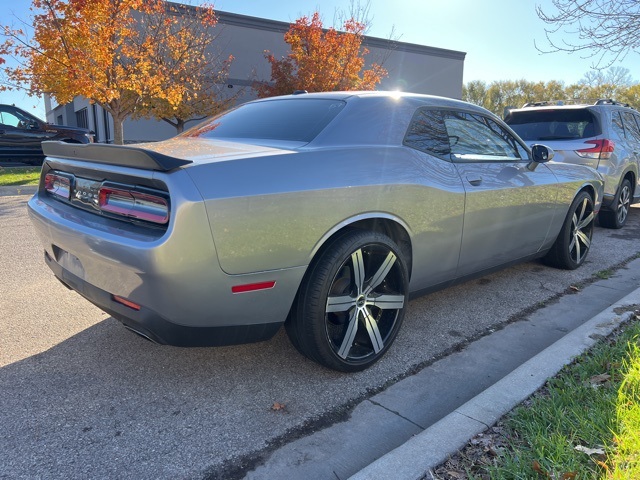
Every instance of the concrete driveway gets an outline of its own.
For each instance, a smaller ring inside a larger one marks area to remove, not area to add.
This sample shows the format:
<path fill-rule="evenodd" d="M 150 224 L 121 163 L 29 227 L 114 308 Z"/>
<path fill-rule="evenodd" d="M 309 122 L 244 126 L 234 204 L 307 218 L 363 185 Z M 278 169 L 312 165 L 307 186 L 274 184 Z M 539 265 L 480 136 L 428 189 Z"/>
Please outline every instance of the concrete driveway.
<path fill-rule="evenodd" d="M 0 478 L 127 478 L 152 479 L 241 477 L 246 466 L 256 464 L 269 449 L 347 417 L 353 405 L 440 358 L 474 338 L 511 321 L 582 284 L 640 253 L 640 208 L 632 208 L 628 226 L 618 231 L 597 229 L 587 264 L 575 271 L 557 271 L 534 261 L 413 301 L 398 338 L 383 360 L 367 371 L 356 374 L 342 374 L 324 369 L 300 356 L 289 343 L 283 330 L 269 342 L 235 347 L 184 349 L 155 345 L 125 330 L 119 323 L 61 285 L 43 264 L 41 247 L 26 216 L 26 196 L 0 197 L 0 354 Z"/>

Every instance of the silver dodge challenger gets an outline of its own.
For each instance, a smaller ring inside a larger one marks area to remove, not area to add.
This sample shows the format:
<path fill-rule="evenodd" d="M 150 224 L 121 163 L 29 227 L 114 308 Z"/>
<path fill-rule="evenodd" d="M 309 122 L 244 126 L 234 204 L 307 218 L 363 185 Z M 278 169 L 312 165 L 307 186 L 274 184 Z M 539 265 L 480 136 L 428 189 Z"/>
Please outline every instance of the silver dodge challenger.
<path fill-rule="evenodd" d="M 587 167 L 550 162 L 554 152 L 540 144 L 530 148 L 507 126 L 490 112 L 465 102 L 430 96 L 389 92 L 337 92 L 283 96 L 249 102 L 211 118 L 170 140 L 133 146 L 44 142 L 45 156 L 38 192 L 29 202 L 29 213 L 44 246 L 44 259 L 58 279 L 134 331 L 158 343 L 182 346 L 228 345 L 270 339 L 283 324 L 293 344 L 301 353 L 327 367 L 344 372 L 366 369 L 383 356 L 396 337 L 411 298 L 522 261 L 542 257 L 547 264 L 568 270 L 580 267 L 589 251 L 595 217 L 602 202 L 603 182 L 598 173 Z"/>

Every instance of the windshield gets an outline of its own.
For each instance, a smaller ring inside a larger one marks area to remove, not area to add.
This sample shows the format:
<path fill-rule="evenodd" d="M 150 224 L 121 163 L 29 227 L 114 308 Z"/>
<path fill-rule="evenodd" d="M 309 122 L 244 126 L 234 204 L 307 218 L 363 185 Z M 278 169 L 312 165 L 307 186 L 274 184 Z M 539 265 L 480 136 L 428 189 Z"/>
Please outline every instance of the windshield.
<path fill-rule="evenodd" d="M 188 137 L 238 139 L 258 139 L 303 142 L 307 143 L 314 139 L 344 107 L 345 103 L 339 100 L 299 98 L 290 98 L 243 104 L 236 108 L 223 113 L 204 122 L 186 131 L 179 136 Z"/>
<path fill-rule="evenodd" d="M 548 109 L 543 110 L 528 110 L 510 112 L 504 120 L 521 138 L 527 140 L 559 140 L 589 138 L 600 134 L 599 127 L 592 113 L 586 109 Z"/>

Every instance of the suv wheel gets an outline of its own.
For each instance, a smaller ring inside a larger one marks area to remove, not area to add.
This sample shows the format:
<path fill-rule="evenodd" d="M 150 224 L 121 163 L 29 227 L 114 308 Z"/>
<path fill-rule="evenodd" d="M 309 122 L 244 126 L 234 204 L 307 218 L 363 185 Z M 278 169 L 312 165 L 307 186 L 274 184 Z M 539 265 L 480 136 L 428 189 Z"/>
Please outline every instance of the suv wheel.
<path fill-rule="evenodd" d="M 631 198 L 631 182 L 626 178 L 622 181 L 610 210 L 602 210 L 599 215 L 599 222 L 602 227 L 614 229 L 620 229 L 625 225 L 628 215 Z"/>

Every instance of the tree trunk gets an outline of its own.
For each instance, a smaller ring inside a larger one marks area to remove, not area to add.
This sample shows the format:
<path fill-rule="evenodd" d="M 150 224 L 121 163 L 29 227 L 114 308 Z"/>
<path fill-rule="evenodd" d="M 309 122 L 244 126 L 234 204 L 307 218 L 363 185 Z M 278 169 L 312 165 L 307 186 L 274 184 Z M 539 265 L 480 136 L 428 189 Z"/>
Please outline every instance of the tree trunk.
<path fill-rule="evenodd" d="M 119 145 L 124 145 L 124 131 L 123 124 L 125 118 L 121 118 L 118 116 L 112 115 L 113 119 L 114 127 L 114 144 Z"/>

